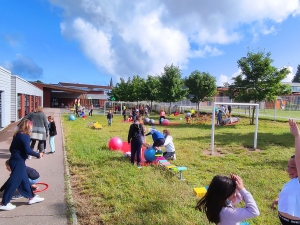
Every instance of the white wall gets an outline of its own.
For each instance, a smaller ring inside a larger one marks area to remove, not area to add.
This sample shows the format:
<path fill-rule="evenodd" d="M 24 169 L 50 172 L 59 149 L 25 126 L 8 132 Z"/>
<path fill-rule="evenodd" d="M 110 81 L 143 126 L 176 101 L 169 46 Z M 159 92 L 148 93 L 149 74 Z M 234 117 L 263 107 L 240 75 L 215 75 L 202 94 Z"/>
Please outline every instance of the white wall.
<path fill-rule="evenodd" d="M 15 75 L 12 75 L 11 78 L 11 106 L 12 104 L 11 113 L 12 121 L 16 121 L 18 120 L 17 115 L 18 115 L 17 112 L 18 111 L 17 107 L 18 101 L 17 103 L 18 94 L 23 94 L 41 97 L 41 104 L 43 104 L 43 91 L 34 85 L 27 81 Z"/>
<path fill-rule="evenodd" d="M 7 70 L 2 67 L 0 67 L 0 79 L 1 105 L 1 109 L 0 127 L 5 127 L 10 124 L 11 120 L 11 72 Z"/>

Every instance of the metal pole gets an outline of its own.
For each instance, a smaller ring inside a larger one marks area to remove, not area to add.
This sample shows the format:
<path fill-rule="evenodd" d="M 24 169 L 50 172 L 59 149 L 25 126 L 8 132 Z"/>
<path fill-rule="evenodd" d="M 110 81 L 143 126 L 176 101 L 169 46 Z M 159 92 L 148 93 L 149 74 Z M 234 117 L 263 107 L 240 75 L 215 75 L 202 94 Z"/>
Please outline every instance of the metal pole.
<path fill-rule="evenodd" d="M 214 153 L 214 138 L 215 122 L 215 101 L 213 104 L 212 120 L 212 125 L 211 140 L 211 155 L 215 154 Z"/>
<path fill-rule="evenodd" d="M 254 151 L 257 147 L 257 140 L 258 126 L 258 117 L 259 105 L 257 105 L 256 108 L 256 120 L 255 127 L 254 142 Z"/>

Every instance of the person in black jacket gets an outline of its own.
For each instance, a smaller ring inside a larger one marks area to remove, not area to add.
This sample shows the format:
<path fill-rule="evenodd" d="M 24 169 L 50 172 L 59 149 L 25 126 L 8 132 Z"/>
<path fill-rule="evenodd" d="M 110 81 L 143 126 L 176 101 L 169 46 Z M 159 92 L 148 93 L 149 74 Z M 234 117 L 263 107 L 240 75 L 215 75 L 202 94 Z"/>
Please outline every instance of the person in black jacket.
<path fill-rule="evenodd" d="M 55 152 L 55 137 L 57 134 L 56 126 L 54 120 L 53 116 L 48 116 L 49 125 L 48 123 L 49 129 L 49 136 L 50 136 L 49 138 L 50 150 L 49 154 L 54 154 Z"/>
<path fill-rule="evenodd" d="M 38 187 L 35 184 L 39 181 L 40 177 L 39 173 L 34 169 L 30 167 L 26 166 L 26 172 L 28 176 L 29 183 L 31 184 L 31 187 L 33 191 L 37 190 Z M 9 164 L 9 160 L 8 160 L 5 162 L 6 168 L 10 173 L 11 171 L 11 169 Z M 24 197 L 20 194 L 19 194 L 12 196 L 13 201 L 14 199 L 18 199 Z"/>
<path fill-rule="evenodd" d="M 128 142 L 131 146 L 131 161 L 132 165 L 134 165 L 135 157 L 136 155 L 137 164 L 138 168 L 141 168 L 141 163 L 140 165 L 141 159 L 141 150 L 143 142 L 144 134 L 144 128 L 142 124 L 141 123 L 142 118 L 139 114 L 136 118 L 136 121 L 130 126 L 128 134 Z"/>

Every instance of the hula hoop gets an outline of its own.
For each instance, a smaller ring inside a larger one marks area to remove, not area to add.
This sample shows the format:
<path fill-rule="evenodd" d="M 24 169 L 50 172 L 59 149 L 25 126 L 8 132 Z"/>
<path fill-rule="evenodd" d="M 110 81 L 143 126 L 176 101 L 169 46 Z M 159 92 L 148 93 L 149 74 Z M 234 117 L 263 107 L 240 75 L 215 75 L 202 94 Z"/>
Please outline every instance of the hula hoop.
<path fill-rule="evenodd" d="M 34 184 L 39 185 L 44 185 L 44 188 L 43 189 L 39 189 L 32 192 L 37 193 L 42 192 L 48 189 L 49 185 L 46 183 L 42 182 L 38 182 Z"/>

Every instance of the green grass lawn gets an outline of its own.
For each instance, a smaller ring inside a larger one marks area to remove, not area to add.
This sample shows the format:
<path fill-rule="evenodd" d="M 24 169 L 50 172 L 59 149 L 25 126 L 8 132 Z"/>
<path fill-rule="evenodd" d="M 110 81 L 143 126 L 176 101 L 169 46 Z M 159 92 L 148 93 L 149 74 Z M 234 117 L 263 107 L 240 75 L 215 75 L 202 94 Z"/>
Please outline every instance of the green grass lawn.
<path fill-rule="evenodd" d="M 176 165 L 187 166 L 188 170 L 183 172 L 184 181 L 179 181 L 176 176 L 158 166 L 150 166 L 144 167 L 140 170 L 129 163 L 129 159 L 125 158 L 121 152 L 108 150 L 107 143 L 111 137 L 117 136 L 126 141 L 130 123 L 121 123 L 121 116 L 115 116 L 112 126 L 108 128 L 105 116 L 98 115 L 91 118 L 68 121 L 68 115 L 63 115 L 63 125 L 71 177 L 71 183 L 79 224 L 130 224 L 135 225 L 146 224 L 171 224 L 175 225 L 198 224 L 203 225 L 208 224 L 205 215 L 194 209 L 197 199 L 193 193 L 193 188 L 207 186 L 214 175 L 219 174 L 227 175 L 231 172 L 238 174 L 243 178 L 245 186 L 253 195 L 261 212 L 260 216 L 247 222 L 258 225 L 279 225 L 276 211 L 270 209 L 271 204 L 288 178 L 285 169 L 289 158 L 294 152 L 294 144 L 293 137 L 289 133 L 288 122 L 273 122 L 266 120 L 259 120 L 258 149 L 254 151 L 249 150 L 253 146 L 254 126 L 249 125 L 249 119 L 242 119 L 238 125 L 217 127 L 215 131 L 215 156 L 209 155 L 211 135 L 211 125 L 187 125 L 177 117 L 169 117 L 173 121 L 181 121 L 182 125 L 172 125 L 167 127 L 174 139 L 177 159 L 171 163 Z M 93 130 L 87 125 L 97 121 L 104 126 L 102 130 Z M 156 126 L 161 131 L 166 127 Z M 152 142 L 151 137 L 147 137 L 147 142 Z"/>

